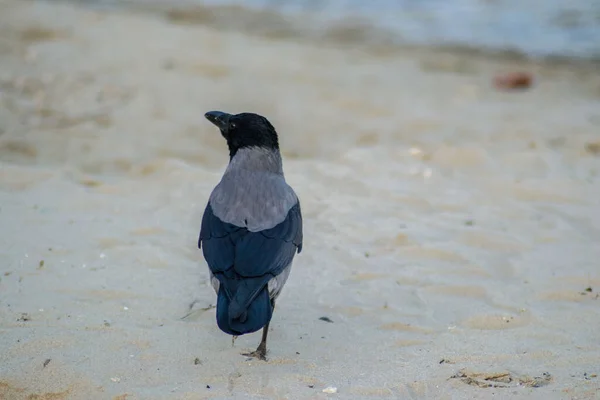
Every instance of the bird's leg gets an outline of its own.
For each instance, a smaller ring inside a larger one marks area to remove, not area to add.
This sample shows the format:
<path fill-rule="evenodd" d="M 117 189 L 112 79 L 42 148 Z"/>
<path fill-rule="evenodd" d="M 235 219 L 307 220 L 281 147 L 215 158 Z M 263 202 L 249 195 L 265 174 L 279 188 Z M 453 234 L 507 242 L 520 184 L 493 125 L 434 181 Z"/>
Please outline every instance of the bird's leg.
<path fill-rule="evenodd" d="M 263 329 L 261 342 L 255 351 L 251 353 L 243 353 L 242 355 L 250 357 L 254 357 L 264 361 L 266 361 L 267 346 L 266 341 L 267 343 L 267 338 L 269 326 L 268 322 Z M 275 304 L 274 299 L 270 301 L 274 312 Z"/>
<path fill-rule="evenodd" d="M 232 338 L 232 347 L 234 347 L 235 341 L 236 340 L 238 336 L 237 335 L 233 335 Z"/>
<path fill-rule="evenodd" d="M 268 322 L 264 327 L 263 329 L 261 342 L 255 351 L 250 353 L 243 353 L 241 354 L 245 356 L 257 358 L 261 360 L 266 361 L 267 346 L 266 346 L 269 324 Z"/>

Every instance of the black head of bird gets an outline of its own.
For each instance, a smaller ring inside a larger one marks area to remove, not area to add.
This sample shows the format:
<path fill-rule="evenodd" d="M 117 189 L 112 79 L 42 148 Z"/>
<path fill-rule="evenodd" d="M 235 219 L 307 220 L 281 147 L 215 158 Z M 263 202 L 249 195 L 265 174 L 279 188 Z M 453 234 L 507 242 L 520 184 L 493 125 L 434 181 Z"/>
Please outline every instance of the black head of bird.
<path fill-rule="evenodd" d="M 239 149 L 247 147 L 261 147 L 275 150 L 279 150 L 278 136 L 276 130 L 266 118 L 260 115 L 252 113 L 242 113 L 234 115 L 219 111 L 209 111 L 204 116 L 212 123 L 219 128 L 222 135 L 226 140 L 230 151 L 230 157 L 233 157 Z"/>

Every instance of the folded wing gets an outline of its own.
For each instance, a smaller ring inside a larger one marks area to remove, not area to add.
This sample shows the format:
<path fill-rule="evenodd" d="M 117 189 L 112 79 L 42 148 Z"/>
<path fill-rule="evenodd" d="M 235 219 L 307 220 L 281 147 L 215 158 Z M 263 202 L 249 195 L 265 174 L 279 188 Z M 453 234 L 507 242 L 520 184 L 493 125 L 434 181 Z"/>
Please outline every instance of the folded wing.
<path fill-rule="evenodd" d="M 202 250 L 211 272 L 220 281 L 217 308 L 217 321 L 220 328 L 230 334 L 237 335 L 253 332 L 261 328 L 269 322 L 272 315 L 272 307 L 268 291 L 268 282 L 281 273 L 290 265 L 296 252 L 301 252 L 303 236 L 301 211 L 299 201 L 289 210 L 285 219 L 273 228 L 257 232 L 250 232 L 246 228 L 223 222 L 215 215 L 209 202 L 203 216 L 199 240 L 199 246 Z"/>

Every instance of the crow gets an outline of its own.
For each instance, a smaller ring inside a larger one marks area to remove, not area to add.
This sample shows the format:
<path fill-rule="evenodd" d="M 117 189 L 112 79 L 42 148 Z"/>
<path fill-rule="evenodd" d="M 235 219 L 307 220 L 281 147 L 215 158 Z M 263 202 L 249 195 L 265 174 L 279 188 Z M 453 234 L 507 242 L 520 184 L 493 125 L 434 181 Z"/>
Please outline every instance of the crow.
<path fill-rule="evenodd" d="M 263 329 L 261 341 L 255 352 L 243 354 L 266 361 L 268 328 L 275 308 L 275 302 L 288 278 L 295 254 L 301 253 L 303 242 L 303 223 L 299 199 L 293 189 L 286 183 L 276 130 L 265 117 L 252 113 L 229 114 L 221 111 L 210 111 L 205 114 L 206 119 L 218 127 L 229 148 L 229 163 L 221 180 L 212 192 L 202 218 L 198 244 L 208 265 L 211 283 L 217 295 L 216 318 L 218 327 L 234 338 Z"/>

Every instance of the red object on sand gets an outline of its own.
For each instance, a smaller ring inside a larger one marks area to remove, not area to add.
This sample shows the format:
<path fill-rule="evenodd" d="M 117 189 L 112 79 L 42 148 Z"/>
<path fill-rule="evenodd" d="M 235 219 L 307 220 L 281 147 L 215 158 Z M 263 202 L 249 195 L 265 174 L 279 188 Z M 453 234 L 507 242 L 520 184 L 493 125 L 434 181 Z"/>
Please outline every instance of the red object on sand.
<path fill-rule="evenodd" d="M 525 72 L 514 72 L 495 76 L 494 83 L 497 89 L 521 89 L 528 88 L 532 85 L 533 77 L 531 73 Z"/>

